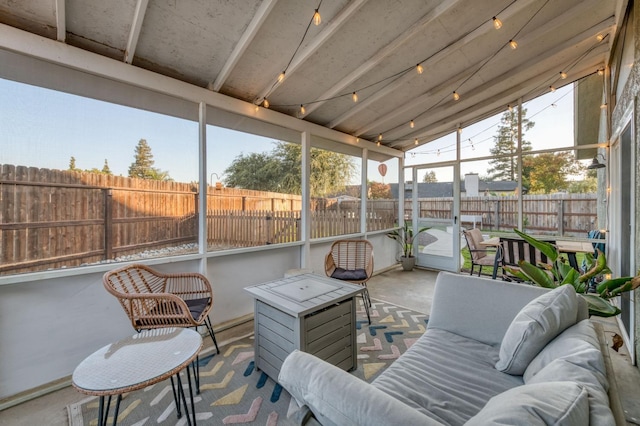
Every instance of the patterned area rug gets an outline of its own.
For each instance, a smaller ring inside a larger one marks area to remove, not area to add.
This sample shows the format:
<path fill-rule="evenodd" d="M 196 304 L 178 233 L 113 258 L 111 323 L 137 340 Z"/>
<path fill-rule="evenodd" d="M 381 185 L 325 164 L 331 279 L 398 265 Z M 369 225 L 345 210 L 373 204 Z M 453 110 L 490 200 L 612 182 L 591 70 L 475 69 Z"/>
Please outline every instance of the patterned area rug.
<path fill-rule="evenodd" d="M 194 397 L 198 424 L 231 424 L 276 426 L 289 424 L 287 416 L 299 408 L 294 399 L 278 384 L 262 372 L 255 369 L 253 359 L 253 335 L 227 342 L 220 346 L 220 354 L 215 354 L 213 347 L 206 347 L 200 355 L 201 394 Z M 352 374 L 370 383 L 374 379 L 417 340 L 424 333 L 428 319 L 427 315 L 374 299 L 371 313 L 372 325 L 368 324 L 361 298 L 358 298 L 359 308 L 357 320 L 358 367 Z M 154 425 L 187 425 L 186 418 L 177 419 L 170 381 L 169 380 L 123 395 L 117 424 L 131 426 Z M 70 426 L 97 425 L 98 397 L 89 397 L 83 401 L 67 406 Z"/>

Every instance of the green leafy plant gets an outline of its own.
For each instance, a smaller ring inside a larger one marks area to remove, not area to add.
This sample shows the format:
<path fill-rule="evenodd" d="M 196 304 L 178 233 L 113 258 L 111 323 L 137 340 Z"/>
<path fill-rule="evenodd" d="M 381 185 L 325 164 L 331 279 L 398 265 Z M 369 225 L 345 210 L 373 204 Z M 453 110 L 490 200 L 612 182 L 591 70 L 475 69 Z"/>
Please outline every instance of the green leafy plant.
<path fill-rule="evenodd" d="M 559 252 L 556 246 L 548 242 L 538 240 L 514 228 L 516 233 L 527 242 L 541 251 L 552 263 L 534 265 L 522 259 L 519 263 L 520 270 L 505 267 L 509 273 L 525 281 L 547 288 L 554 288 L 560 285 L 572 285 L 579 294 L 584 297 L 588 305 L 590 315 L 606 317 L 618 315 L 620 311 L 617 307 L 611 304 L 609 300 L 623 293 L 640 287 L 640 274 L 633 277 L 624 277 L 609 279 L 604 278 L 612 271 L 608 268 L 605 254 L 597 248 L 597 257 L 588 252 L 585 258 L 585 272 L 580 272 L 573 268 Z M 591 282 L 596 284 L 595 293 L 588 292 Z"/>
<path fill-rule="evenodd" d="M 413 246 L 415 238 L 422 232 L 423 232 L 431 228 L 427 227 L 420 228 L 415 234 L 414 232 L 409 222 L 410 221 L 405 221 L 403 226 L 385 234 L 390 238 L 394 239 L 400 245 L 402 252 L 402 257 L 413 257 Z"/>

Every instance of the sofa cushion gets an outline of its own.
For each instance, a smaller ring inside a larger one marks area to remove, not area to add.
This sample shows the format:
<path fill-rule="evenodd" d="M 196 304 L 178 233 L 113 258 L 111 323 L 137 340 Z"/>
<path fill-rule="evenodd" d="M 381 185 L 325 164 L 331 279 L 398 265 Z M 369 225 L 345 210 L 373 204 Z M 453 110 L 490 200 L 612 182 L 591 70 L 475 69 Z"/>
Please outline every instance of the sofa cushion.
<path fill-rule="evenodd" d="M 440 329 L 428 329 L 407 351 L 372 382 L 374 386 L 401 401 L 408 406 L 444 424 L 463 424 L 483 408 L 490 398 L 507 390 L 523 384 L 522 378 L 497 371 L 494 367 L 498 357 L 498 348 Z"/>
<path fill-rule="evenodd" d="M 523 307 L 510 324 L 500 346 L 499 360 L 494 367 L 500 371 L 515 375 L 522 375 L 531 361 L 545 346 L 549 342 L 568 327 L 576 323 L 578 312 L 578 303 L 577 296 L 573 287 L 569 285 L 562 285 L 538 297 Z"/>
<path fill-rule="evenodd" d="M 609 405 L 609 400 L 607 392 L 608 383 L 604 361 L 594 327 L 590 320 L 584 320 L 567 329 L 546 346 L 534 359 L 526 370 L 523 377 L 526 384 L 532 384 L 553 381 L 573 381 L 585 386 L 589 393 L 590 424 L 601 425 L 614 425 L 615 421 Z"/>
<path fill-rule="evenodd" d="M 577 383 L 569 382 L 546 382 L 516 387 L 492 398 L 483 409 L 465 425 L 469 426 L 500 425 L 537 425 L 580 426 L 589 424 L 588 405 L 588 393 L 586 389 Z"/>

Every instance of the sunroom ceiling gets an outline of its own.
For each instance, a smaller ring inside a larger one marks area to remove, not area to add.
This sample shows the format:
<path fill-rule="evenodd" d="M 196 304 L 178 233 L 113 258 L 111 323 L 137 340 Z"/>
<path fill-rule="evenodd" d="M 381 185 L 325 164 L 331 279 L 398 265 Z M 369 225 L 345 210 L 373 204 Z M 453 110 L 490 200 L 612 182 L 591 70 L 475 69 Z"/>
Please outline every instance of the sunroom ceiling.
<path fill-rule="evenodd" d="M 603 69 L 622 11 L 624 0 L 240 0 L 117 0 L 44 0 L 26 1 L 0 0 L 0 22 L 5 24 L 255 104 L 268 100 L 271 109 L 372 141 L 382 135 L 381 144 L 402 150 L 414 148 L 415 138 L 421 144 L 503 110 L 522 97 L 525 101 Z M 321 25 L 311 23 L 316 7 L 321 15 Z M 493 16 L 502 20 L 502 28 L 494 29 Z M 510 39 L 518 42 L 515 50 L 509 46 Z M 418 74 L 416 64 L 421 64 L 424 73 Z M 284 70 L 285 76 L 281 83 L 277 79 Z M 453 100 L 454 90 L 461 98 Z M 358 101 L 351 100 L 355 91 Z"/>

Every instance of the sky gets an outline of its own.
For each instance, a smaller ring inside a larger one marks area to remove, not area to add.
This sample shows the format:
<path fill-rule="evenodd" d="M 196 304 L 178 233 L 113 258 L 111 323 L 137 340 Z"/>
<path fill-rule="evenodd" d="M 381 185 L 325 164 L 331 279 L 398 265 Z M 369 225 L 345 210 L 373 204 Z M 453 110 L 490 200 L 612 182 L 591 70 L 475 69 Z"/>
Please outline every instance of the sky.
<path fill-rule="evenodd" d="M 127 176 L 129 167 L 134 160 L 134 149 L 140 139 L 146 139 L 152 150 L 156 167 L 168 173 L 174 180 L 180 182 L 197 181 L 198 135 L 198 123 L 6 80 L 0 79 L 0 163 L 55 169 L 68 169 L 71 156 L 75 158 L 77 167 L 81 169 L 102 169 L 106 158 L 112 173 Z M 569 85 L 525 104 L 528 111 L 527 117 L 536 123 L 535 127 L 526 133 L 526 138 L 533 143 L 535 149 L 556 146 L 569 146 L 573 144 L 573 85 Z M 210 181 L 221 179 L 227 166 L 241 153 L 271 151 L 274 140 L 212 126 L 207 127 L 208 154 L 207 164 Z M 489 155 L 500 118 L 501 114 L 462 130 L 462 158 Z M 430 163 L 455 159 L 455 133 L 408 152 L 405 165 Z M 374 181 L 397 182 L 397 160 L 387 161 L 388 170 L 384 179 L 378 172 L 377 162 L 370 162 L 368 178 Z M 462 164 L 462 173 L 486 173 L 486 161 Z M 439 181 L 451 180 L 436 169 Z M 360 183 L 358 174 L 352 183 Z"/>

